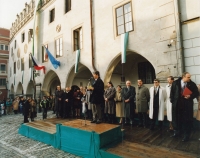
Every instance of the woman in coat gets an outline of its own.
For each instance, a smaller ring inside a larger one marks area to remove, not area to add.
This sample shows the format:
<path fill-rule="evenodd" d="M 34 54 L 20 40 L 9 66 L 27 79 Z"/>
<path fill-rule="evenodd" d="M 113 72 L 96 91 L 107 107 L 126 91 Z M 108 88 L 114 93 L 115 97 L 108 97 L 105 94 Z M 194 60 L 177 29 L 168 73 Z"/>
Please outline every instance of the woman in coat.
<path fill-rule="evenodd" d="M 123 118 L 125 117 L 124 113 L 124 109 L 125 109 L 123 102 L 122 104 L 121 89 L 122 89 L 120 85 L 119 86 L 118 84 L 117 89 L 115 97 L 116 109 L 116 117 L 119 117 L 120 119 L 119 123 L 122 124 Z"/>
<path fill-rule="evenodd" d="M 12 104 L 13 104 L 13 108 L 14 114 L 17 114 L 18 113 L 19 105 L 19 101 L 18 97 L 16 98 L 15 99 Z"/>
<path fill-rule="evenodd" d="M 196 118 L 199 122 L 200 120 L 200 85 L 196 86 L 198 87 L 198 90 L 199 94 L 197 98 L 198 104 L 197 117 Z M 200 142 L 200 137 L 199 140 Z"/>
<path fill-rule="evenodd" d="M 109 123 L 114 123 L 115 106 L 115 102 L 114 100 L 116 92 L 115 88 L 113 86 L 112 82 L 108 82 L 107 85 L 108 88 L 106 90 L 104 94 L 105 103 L 105 107 L 104 112 L 106 114 L 108 114 L 108 119 Z"/>

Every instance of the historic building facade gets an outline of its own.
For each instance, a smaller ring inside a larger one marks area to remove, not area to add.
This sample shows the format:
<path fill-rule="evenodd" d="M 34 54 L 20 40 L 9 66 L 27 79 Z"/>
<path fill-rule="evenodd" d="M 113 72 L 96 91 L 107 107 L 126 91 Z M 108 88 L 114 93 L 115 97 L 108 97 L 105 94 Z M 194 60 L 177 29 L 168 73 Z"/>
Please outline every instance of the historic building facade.
<path fill-rule="evenodd" d="M 10 36 L 10 41 L 9 78 L 9 86 L 10 94 L 21 94 L 32 95 L 35 91 L 37 95 L 40 90 L 46 94 L 54 93 L 56 85 L 60 84 L 62 88 L 73 85 L 83 86 L 87 86 L 88 80 L 92 75 L 92 71 L 96 70 L 100 71 L 101 77 L 105 83 L 111 80 L 116 86 L 126 80 L 130 80 L 135 87 L 138 78 L 142 78 L 147 86 L 151 86 L 155 77 L 159 78 L 165 84 L 167 76 L 171 75 L 177 77 L 179 77 L 183 71 L 188 71 L 192 74 L 192 78 L 196 83 L 200 83 L 200 75 L 199 71 L 200 65 L 199 60 L 200 56 L 199 45 L 200 47 L 199 15 L 200 5 L 198 0 L 160 0 L 108 0 L 110 1 L 102 0 L 44 0 L 40 1 L 35 19 L 34 17 L 34 9 L 36 5 L 34 0 L 32 0 L 29 4 L 25 4 L 25 9 L 18 15 L 16 21 L 12 24 Z M 121 33 L 129 32 L 127 51 L 127 60 L 125 64 L 121 65 Z M 34 56 L 47 69 L 45 74 L 41 71 L 33 71 L 32 64 L 29 53 L 33 53 L 33 34 L 34 36 Z M 61 64 L 58 69 L 54 69 L 46 54 L 44 47 L 45 45 L 52 54 Z M 80 52 L 80 61 L 78 69 L 78 73 L 74 73 L 76 52 L 79 48 Z M 35 30 L 33 28 L 35 22 Z"/>
<path fill-rule="evenodd" d="M 4 99 L 2 98 L 7 98 L 8 90 L 7 83 L 8 85 L 8 80 L 7 76 L 8 72 L 8 68 L 9 64 L 8 66 L 9 52 L 9 42 L 10 34 L 10 30 L 4 28 L 0 28 L 0 100 Z"/>

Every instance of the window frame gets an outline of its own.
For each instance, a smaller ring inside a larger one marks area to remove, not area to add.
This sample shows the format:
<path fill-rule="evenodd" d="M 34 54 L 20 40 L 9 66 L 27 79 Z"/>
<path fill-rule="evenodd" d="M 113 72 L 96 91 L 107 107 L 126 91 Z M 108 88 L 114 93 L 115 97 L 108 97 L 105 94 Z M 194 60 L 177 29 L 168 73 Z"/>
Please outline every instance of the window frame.
<path fill-rule="evenodd" d="M 14 68 L 14 74 L 16 74 L 16 61 L 12 64 L 14 64 L 13 70 Z"/>
<path fill-rule="evenodd" d="M 58 37 L 60 38 L 56 38 L 55 41 L 55 46 L 56 58 L 61 57 L 63 56 L 63 41 L 63 37 Z M 59 51 L 58 49 L 57 51 L 57 41 L 59 41 L 59 45 L 58 43 L 59 46 Z M 61 44 L 60 43 L 60 39 L 62 39 L 62 44 Z M 60 54 L 61 50 L 62 52 L 62 54 Z M 60 49 L 61 48 L 62 47 L 62 49 Z M 62 46 L 61 46 L 60 45 L 62 45 Z M 58 53 L 58 52 L 59 52 L 60 53 Z"/>
<path fill-rule="evenodd" d="M 24 58 L 21 58 L 21 71 L 24 71 L 24 67 L 25 69 L 24 64 Z"/>
<path fill-rule="evenodd" d="M 0 46 L 0 50 L 4 50 L 4 46 L 5 47 L 2 43 Z"/>
<path fill-rule="evenodd" d="M 120 36 L 122 34 L 124 34 L 122 33 L 120 34 L 118 32 L 118 30 L 117 17 L 118 19 L 117 14 L 117 8 L 118 10 L 121 6 L 123 9 L 123 19 L 124 29 L 124 33 L 126 33 L 126 32 L 130 32 L 134 31 L 134 27 L 133 16 L 133 10 L 131 1 L 128 1 L 118 6 L 114 9 L 115 17 L 115 24 L 116 32 L 116 36 Z M 126 24 L 125 20 L 124 7 L 125 5 L 129 4 L 130 3 L 131 10 L 130 14 L 131 13 L 132 28 L 132 30 L 128 31 L 126 31 Z"/>
<path fill-rule="evenodd" d="M 9 51 L 9 46 L 7 45 L 5 45 L 4 48 L 6 51 Z M 7 50 L 6 48 L 7 46 Z"/>
<path fill-rule="evenodd" d="M 16 49 L 17 41 L 15 39 L 14 44 L 14 49 Z"/>
<path fill-rule="evenodd" d="M 25 33 L 24 31 L 21 35 L 21 42 L 24 43 L 25 41 Z"/>
<path fill-rule="evenodd" d="M 64 10 L 65 14 L 69 12 L 70 10 L 71 12 L 71 8 L 72 4 L 71 6 L 72 2 L 71 0 L 65 0 Z M 69 4 L 71 5 L 66 5 Z M 70 6 L 70 7 L 69 8 L 69 6 Z"/>
<path fill-rule="evenodd" d="M 0 87 L 6 86 L 6 78 L 0 78 Z M 1 81 L 5 80 L 5 84 L 3 84 L 3 82 Z"/>
<path fill-rule="evenodd" d="M 2 71 L 5 71 L 5 74 L 7 72 L 6 69 L 6 64 L 2 63 L 0 65 L 0 72 L 2 73 Z M 5 66 L 5 70 L 3 70 L 1 69 L 2 67 L 1 66 L 4 65 Z"/>
<path fill-rule="evenodd" d="M 51 23 L 55 21 L 55 8 L 53 8 L 49 11 L 49 23 Z M 53 15 L 53 18 L 52 18 L 52 15 Z M 53 12 L 52 12 L 53 11 Z M 52 14 L 53 13 L 53 14 Z"/>
<path fill-rule="evenodd" d="M 81 26 L 73 30 L 73 50 L 75 51 L 81 49 L 79 50 L 83 49 L 83 27 Z M 75 39 L 75 35 L 77 32 L 77 38 L 76 38 Z M 79 33 L 82 32 L 82 34 Z M 77 39 L 77 41 L 75 40 Z"/>
<path fill-rule="evenodd" d="M 45 45 L 43 46 L 42 47 L 42 63 L 47 62 L 48 62 L 49 58 L 45 59 L 45 55 L 47 54 L 46 49 L 43 47 L 45 46 L 48 50 L 48 44 L 43 44 Z"/>

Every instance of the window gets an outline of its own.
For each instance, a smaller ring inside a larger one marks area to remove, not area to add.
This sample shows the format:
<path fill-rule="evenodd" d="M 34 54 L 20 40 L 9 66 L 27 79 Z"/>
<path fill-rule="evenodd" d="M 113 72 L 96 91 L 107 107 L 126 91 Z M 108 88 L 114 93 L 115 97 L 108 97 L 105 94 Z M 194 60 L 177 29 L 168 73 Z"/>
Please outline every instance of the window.
<path fill-rule="evenodd" d="M 16 62 L 14 62 L 14 74 L 16 74 Z"/>
<path fill-rule="evenodd" d="M 5 50 L 9 51 L 8 50 L 8 47 L 9 46 L 5 45 Z"/>
<path fill-rule="evenodd" d="M 16 50 L 16 41 L 15 39 L 14 47 Z"/>
<path fill-rule="evenodd" d="M 30 54 L 29 56 L 29 68 L 33 67 L 33 62 Z"/>
<path fill-rule="evenodd" d="M 132 14 L 131 4 L 130 2 L 116 9 L 116 17 L 117 31 L 117 35 L 124 34 L 122 33 L 128 32 L 133 30 Z"/>
<path fill-rule="evenodd" d="M 55 8 L 51 10 L 50 11 L 50 23 L 54 21 L 55 17 Z"/>
<path fill-rule="evenodd" d="M 138 77 L 143 80 L 143 83 L 146 84 L 152 84 L 154 79 L 155 79 L 155 71 L 152 65 L 150 64 L 152 63 L 146 62 L 140 62 L 142 63 L 138 63 Z"/>
<path fill-rule="evenodd" d="M 1 64 L 0 67 L 0 73 L 6 73 L 6 65 L 5 64 Z"/>
<path fill-rule="evenodd" d="M 69 12 L 71 9 L 71 0 L 65 0 L 65 13 Z"/>
<path fill-rule="evenodd" d="M 74 33 L 74 51 L 79 50 L 77 49 L 82 49 L 83 42 L 82 37 L 82 28 L 77 28 L 79 29 L 74 30 L 73 35 Z"/>
<path fill-rule="evenodd" d="M 25 33 L 22 33 L 21 37 L 22 43 L 25 41 Z"/>
<path fill-rule="evenodd" d="M 48 56 L 45 48 L 44 47 L 43 45 L 42 47 L 42 62 L 47 62 L 48 60 Z M 48 45 L 46 43 L 45 47 L 48 49 Z"/>
<path fill-rule="evenodd" d="M 6 79 L 5 78 L 1 78 L 0 81 L 0 86 L 6 86 Z"/>
<path fill-rule="evenodd" d="M 60 39 L 57 39 L 55 45 L 56 43 L 56 57 L 59 57 L 63 55 L 62 42 L 62 38 L 58 38 Z"/>
<path fill-rule="evenodd" d="M 4 50 L 4 45 L 0 45 L 0 50 Z"/>
<path fill-rule="evenodd" d="M 24 71 L 24 58 L 22 58 L 21 61 L 21 71 Z"/>
<path fill-rule="evenodd" d="M 33 31 L 33 29 L 29 29 L 28 36 L 28 42 L 30 42 L 32 37 Z"/>

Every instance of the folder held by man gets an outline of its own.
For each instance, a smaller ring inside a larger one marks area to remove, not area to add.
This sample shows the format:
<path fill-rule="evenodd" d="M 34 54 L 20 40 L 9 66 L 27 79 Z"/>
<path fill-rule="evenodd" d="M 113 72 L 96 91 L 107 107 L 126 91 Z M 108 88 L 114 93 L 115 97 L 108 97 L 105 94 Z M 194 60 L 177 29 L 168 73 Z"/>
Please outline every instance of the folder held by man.
<path fill-rule="evenodd" d="M 185 88 L 183 92 L 183 96 L 190 95 L 192 94 L 192 91 L 186 87 Z"/>

